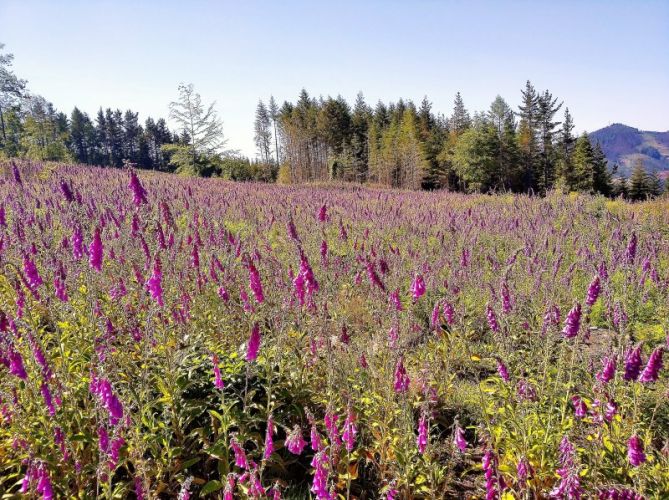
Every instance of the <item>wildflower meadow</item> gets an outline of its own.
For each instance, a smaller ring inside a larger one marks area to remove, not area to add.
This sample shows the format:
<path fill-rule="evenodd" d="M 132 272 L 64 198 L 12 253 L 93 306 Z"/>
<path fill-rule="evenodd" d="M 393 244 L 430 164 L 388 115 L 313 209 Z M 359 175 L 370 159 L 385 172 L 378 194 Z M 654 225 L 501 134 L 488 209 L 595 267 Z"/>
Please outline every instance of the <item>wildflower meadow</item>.
<path fill-rule="evenodd" d="M 669 202 L 660 200 L 634 204 L 585 195 L 473 195 L 320 185 L 304 187 L 246 183 L 62 164 L 19 161 L 0 165 L 0 493 L 2 498 L 186 498 L 400 499 L 669 498 L 669 387 L 666 355 L 669 327 Z"/>

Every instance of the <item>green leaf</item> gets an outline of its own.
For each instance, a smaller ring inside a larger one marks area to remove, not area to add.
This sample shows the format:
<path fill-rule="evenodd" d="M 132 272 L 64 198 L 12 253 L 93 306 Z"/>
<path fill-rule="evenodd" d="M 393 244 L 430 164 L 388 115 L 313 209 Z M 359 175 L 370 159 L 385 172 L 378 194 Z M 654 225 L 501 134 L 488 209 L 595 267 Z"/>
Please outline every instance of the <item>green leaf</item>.
<path fill-rule="evenodd" d="M 223 484 L 220 481 L 216 480 L 212 480 L 205 484 L 202 489 L 201 488 L 200 495 L 202 496 L 215 492 L 223 488 Z"/>

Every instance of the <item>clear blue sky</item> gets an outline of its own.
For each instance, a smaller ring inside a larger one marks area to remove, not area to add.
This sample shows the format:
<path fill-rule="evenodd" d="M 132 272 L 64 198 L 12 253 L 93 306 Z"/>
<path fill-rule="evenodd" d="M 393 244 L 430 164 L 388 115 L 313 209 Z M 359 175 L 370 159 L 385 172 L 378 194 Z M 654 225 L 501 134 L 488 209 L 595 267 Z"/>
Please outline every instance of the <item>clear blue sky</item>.
<path fill-rule="evenodd" d="M 460 90 L 469 111 L 486 109 L 498 92 L 514 107 L 518 105 L 519 91 L 528 77 L 539 90 L 547 88 L 566 102 L 576 121 L 577 130 L 593 130 L 617 121 L 648 130 L 669 130 L 669 0 L 531 1 L 303 1 L 69 1 L 0 0 L 0 39 L 15 56 L 16 74 L 29 80 L 29 87 L 69 114 L 74 104 L 93 115 L 99 106 L 138 110 L 141 118 L 167 116 L 169 102 L 175 98 L 178 83 L 192 81 L 206 102 L 216 100 L 230 146 L 253 156 L 253 116 L 257 100 L 274 94 L 278 101 L 294 100 L 303 86 L 313 95 L 341 94 L 351 102 L 361 89 L 370 103 L 407 97 L 418 102 L 427 93 L 435 110 L 450 114 L 454 93 Z"/>

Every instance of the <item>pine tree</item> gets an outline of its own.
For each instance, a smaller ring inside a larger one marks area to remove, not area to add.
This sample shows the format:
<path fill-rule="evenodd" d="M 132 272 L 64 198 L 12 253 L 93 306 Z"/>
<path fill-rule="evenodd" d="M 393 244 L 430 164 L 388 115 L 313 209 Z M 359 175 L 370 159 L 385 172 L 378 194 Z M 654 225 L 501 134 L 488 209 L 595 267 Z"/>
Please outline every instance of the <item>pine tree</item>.
<path fill-rule="evenodd" d="M 643 160 L 638 158 L 635 162 L 629 182 L 629 199 L 636 201 L 644 200 L 647 199 L 650 194 L 648 176 L 644 167 Z"/>
<path fill-rule="evenodd" d="M 257 104 L 254 126 L 255 132 L 255 143 L 258 150 L 259 158 L 263 163 L 268 164 L 271 158 L 271 141 L 272 137 L 271 126 L 271 117 L 267 108 L 261 100 Z"/>
<path fill-rule="evenodd" d="M 613 189 L 612 175 L 608 168 L 608 161 L 599 143 L 597 143 L 593 149 L 593 192 L 607 196 L 611 196 Z"/>
<path fill-rule="evenodd" d="M 538 118 L 537 122 L 539 137 L 539 166 L 537 180 L 538 189 L 543 193 L 547 192 L 553 185 L 555 181 L 557 156 L 553 142 L 554 140 L 555 128 L 562 123 L 553 121 L 555 114 L 562 108 L 562 103 L 557 103 L 558 99 L 553 97 L 551 93 L 547 90 L 539 96 L 538 103 Z"/>
<path fill-rule="evenodd" d="M 351 150 L 354 174 L 356 182 L 364 182 L 367 178 L 368 173 L 369 151 L 368 136 L 369 126 L 372 119 L 372 114 L 370 108 L 365 102 L 362 92 L 358 92 L 351 118 Z"/>
<path fill-rule="evenodd" d="M 572 190 L 591 193 L 594 192 L 594 152 L 590 140 L 585 132 L 576 141 L 574 151 L 572 156 L 573 172 L 572 181 L 569 187 Z"/>
<path fill-rule="evenodd" d="M 457 92 L 455 97 L 453 113 L 450 120 L 450 129 L 459 134 L 468 129 L 471 125 L 471 119 L 469 114 L 464 105 L 460 92 Z"/>
<path fill-rule="evenodd" d="M 538 153 L 537 132 L 539 116 L 539 96 L 529 80 L 527 80 L 525 89 L 521 90 L 522 104 L 520 105 L 518 114 L 520 118 L 519 127 L 518 140 L 523 171 L 522 176 L 524 190 L 537 189 L 537 157 Z"/>
<path fill-rule="evenodd" d="M 273 132 L 275 147 L 275 152 L 274 150 L 276 165 L 278 166 L 280 163 L 280 154 L 278 132 L 277 123 L 279 116 L 279 111 L 278 106 L 273 96 L 270 96 L 268 107 L 268 111 L 272 122 L 273 128 Z"/>
<path fill-rule="evenodd" d="M 647 176 L 648 193 L 650 197 L 654 197 L 662 195 L 663 189 L 662 182 L 656 172 L 652 172 Z"/>

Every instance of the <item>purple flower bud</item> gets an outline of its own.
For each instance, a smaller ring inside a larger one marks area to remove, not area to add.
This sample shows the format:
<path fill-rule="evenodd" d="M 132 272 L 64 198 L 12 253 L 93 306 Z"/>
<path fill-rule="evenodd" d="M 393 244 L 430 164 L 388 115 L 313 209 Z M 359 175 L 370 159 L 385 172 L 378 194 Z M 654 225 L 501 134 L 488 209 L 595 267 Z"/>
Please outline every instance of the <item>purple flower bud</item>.
<path fill-rule="evenodd" d="M 626 249 L 625 254 L 625 258 L 628 263 L 633 263 L 635 259 L 637 250 L 637 238 L 636 233 L 633 232 Z"/>
<path fill-rule="evenodd" d="M 26 277 L 27 282 L 28 286 L 32 292 L 35 292 L 38 287 L 42 285 L 43 281 L 39 274 L 39 273 L 35 264 L 27 254 L 23 259 L 23 270 Z"/>
<path fill-rule="evenodd" d="M 148 290 L 151 296 L 158 304 L 161 308 L 164 304 L 163 299 L 162 279 L 161 264 L 160 259 L 156 257 L 154 262 L 152 275 L 146 283 L 146 287 Z"/>
<path fill-rule="evenodd" d="M 320 209 L 319 210 L 317 217 L 319 222 L 325 222 L 327 219 L 327 210 L 326 205 L 322 205 Z"/>
<path fill-rule="evenodd" d="M 455 319 L 455 310 L 452 304 L 448 302 L 444 302 L 443 307 L 443 314 L 447 324 L 452 325 Z"/>
<path fill-rule="evenodd" d="M 503 360 L 499 359 L 497 361 L 497 369 L 498 373 L 502 379 L 506 382 L 510 381 L 510 377 L 506 365 L 501 361 Z"/>
<path fill-rule="evenodd" d="M 274 451 L 273 435 L 274 433 L 274 424 L 272 416 L 270 415 L 267 420 L 267 424 L 266 431 L 263 458 L 265 460 L 269 459 Z"/>
<path fill-rule="evenodd" d="M 512 302 L 510 292 L 507 283 L 503 282 L 501 290 L 502 302 L 502 309 L 504 314 L 509 314 L 512 309 Z"/>
<path fill-rule="evenodd" d="M 235 457 L 235 465 L 243 469 L 248 469 L 249 466 L 247 458 L 244 450 L 241 446 L 237 440 L 234 436 L 231 441 L 231 446 L 233 450 Z"/>
<path fill-rule="evenodd" d="M 10 363 L 9 368 L 9 372 L 14 375 L 21 379 L 25 380 L 27 378 L 27 374 L 24 367 L 23 360 L 19 352 L 12 349 L 9 353 L 9 361 Z"/>

